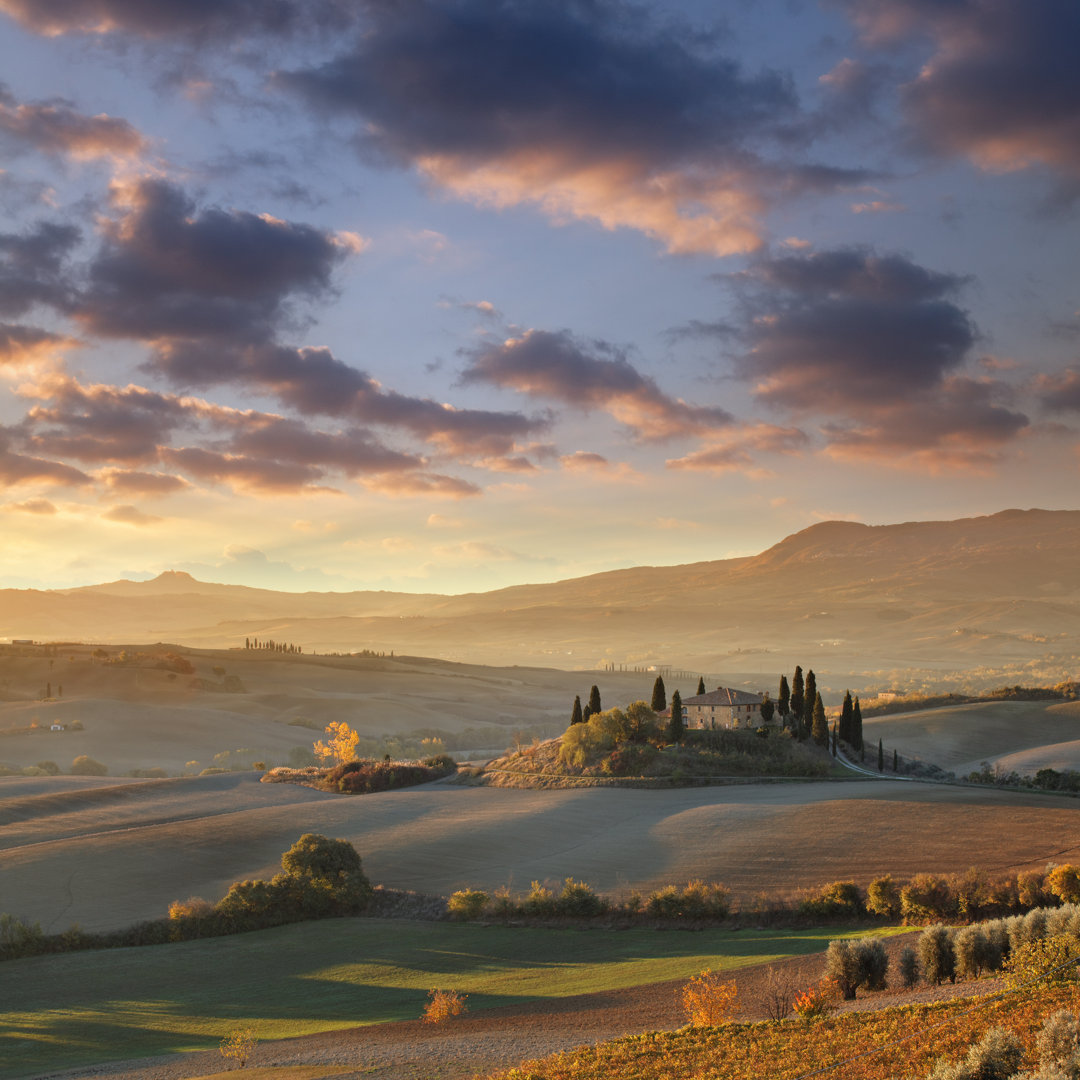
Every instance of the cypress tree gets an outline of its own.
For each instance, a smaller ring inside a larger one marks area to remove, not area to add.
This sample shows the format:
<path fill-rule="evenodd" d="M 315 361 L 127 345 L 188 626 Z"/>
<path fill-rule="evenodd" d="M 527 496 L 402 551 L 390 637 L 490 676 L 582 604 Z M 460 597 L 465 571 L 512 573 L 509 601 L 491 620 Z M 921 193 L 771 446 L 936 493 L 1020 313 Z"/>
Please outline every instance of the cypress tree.
<path fill-rule="evenodd" d="M 774 704 L 766 692 L 760 706 L 760 713 L 763 723 L 767 725 L 771 723 L 774 717 L 775 712 L 775 708 Z"/>
<path fill-rule="evenodd" d="M 590 707 L 587 703 L 583 708 L 582 717 L 582 722 L 587 723 L 593 714 Z"/>
<path fill-rule="evenodd" d="M 862 717 L 859 699 L 856 695 L 853 704 L 852 733 L 852 744 L 853 748 L 861 752 L 864 748 L 862 723 Z"/>
<path fill-rule="evenodd" d="M 684 732 L 683 711 L 681 696 L 678 690 L 675 690 L 672 696 L 671 705 L 671 713 L 668 733 L 669 741 L 676 744 L 680 742 Z"/>
<path fill-rule="evenodd" d="M 893 759 L 893 771 L 895 774 L 898 770 L 898 754 L 896 748 L 894 748 Z"/>
<path fill-rule="evenodd" d="M 837 756 L 838 746 L 838 726 L 836 722 L 834 722 L 831 731 L 831 753 L 834 758 Z"/>
<path fill-rule="evenodd" d="M 853 744 L 852 732 L 853 722 L 853 704 L 851 695 L 849 690 L 845 693 L 839 725 L 839 738 L 849 745 Z"/>
<path fill-rule="evenodd" d="M 658 675 L 654 683 L 651 702 L 651 708 L 656 712 L 662 712 L 667 708 L 666 689 L 661 675 Z"/>
<path fill-rule="evenodd" d="M 582 723 L 583 721 L 582 709 L 580 700 L 580 696 L 575 696 L 570 723 L 572 725 Z"/>
<path fill-rule="evenodd" d="M 812 725 L 811 729 L 814 742 L 820 747 L 828 747 L 828 728 L 821 695 L 815 691 L 815 701 L 812 716 Z"/>
<path fill-rule="evenodd" d="M 704 681 L 703 676 L 699 678 L 698 686 L 696 693 L 698 695 L 702 695 L 706 693 L 705 685 Z"/>
<path fill-rule="evenodd" d="M 787 680 L 786 675 L 781 675 L 778 693 L 777 708 L 784 726 L 787 724 L 787 719 L 790 709 L 790 692 Z"/>
<path fill-rule="evenodd" d="M 803 718 L 803 731 L 808 734 L 812 732 L 817 693 L 816 682 L 816 676 L 811 668 L 806 674 L 804 695 Z"/>
<path fill-rule="evenodd" d="M 879 738 L 878 755 L 878 768 L 879 772 L 884 772 L 884 761 L 883 744 L 882 739 Z"/>
<path fill-rule="evenodd" d="M 594 684 L 591 688 L 588 702 L 588 706 L 591 714 L 596 714 L 602 711 L 600 693 L 597 685 Z"/>
<path fill-rule="evenodd" d="M 796 666 L 792 681 L 789 703 L 793 725 L 797 730 L 801 722 L 804 703 L 804 686 L 803 673 L 800 666 Z"/>

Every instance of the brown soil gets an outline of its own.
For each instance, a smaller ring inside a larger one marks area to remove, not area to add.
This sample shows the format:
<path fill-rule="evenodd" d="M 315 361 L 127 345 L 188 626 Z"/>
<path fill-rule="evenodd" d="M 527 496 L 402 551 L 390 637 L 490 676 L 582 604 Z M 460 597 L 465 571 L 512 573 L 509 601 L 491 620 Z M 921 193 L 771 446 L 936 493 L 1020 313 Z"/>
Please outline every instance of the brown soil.
<path fill-rule="evenodd" d="M 684 980 L 668 982 L 528 1004 L 501 1007 L 465 1015 L 438 1027 L 414 1021 L 379 1024 L 266 1043 L 258 1046 L 249 1064 L 253 1066 L 333 1065 L 347 1068 L 346 1077 L 385 1080 L 454 1080 L 482 1075 L 565 1050 L 647 1031 L 676 1029 L 687 1022 L 679 1000 Z M 215 1050 L 108 1064 L 85 1069 L 46 1074 L 55 1080 L 108 1077 L 112 1080 L 188 1080 L 221 1071 L 223 1058 Z M 754 1020 L 769 1016 L 764 998 L 777 978 L 796 993 L 815 983 L 824 971 L 823 953 L 777 963 L 752 966 L 735 972 L 741 1007 L 737 1019 Z M 864 1010 L 992 992 L 998 982 L 988 979 L 905 992 L 885 991 L 861 996 L 841 1007 L 846 1010 Z M 898 952 L 913 939 L 908 934 L 885 942 L 894 968 Z"/>

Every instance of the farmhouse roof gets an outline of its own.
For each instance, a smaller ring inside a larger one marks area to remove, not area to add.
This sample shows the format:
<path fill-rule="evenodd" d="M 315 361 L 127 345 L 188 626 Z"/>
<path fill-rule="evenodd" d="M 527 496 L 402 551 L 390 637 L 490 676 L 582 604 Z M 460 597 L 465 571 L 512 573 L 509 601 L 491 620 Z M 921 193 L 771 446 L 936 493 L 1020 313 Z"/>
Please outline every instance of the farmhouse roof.
<path fill-rule="evenodd" d="M 683 703 L 685 705 L 707 705 L 740 706 L 760 704 L 763 695 L 727 688 L 721 687 L 716 690 L 686 698 Z"/>

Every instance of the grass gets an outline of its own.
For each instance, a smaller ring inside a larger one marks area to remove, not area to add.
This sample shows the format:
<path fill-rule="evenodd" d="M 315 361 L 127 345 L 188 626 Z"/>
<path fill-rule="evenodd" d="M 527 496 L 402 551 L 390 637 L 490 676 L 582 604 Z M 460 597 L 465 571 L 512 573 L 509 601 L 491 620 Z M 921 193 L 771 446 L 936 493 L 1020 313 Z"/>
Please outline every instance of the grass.
<path fill-rule="evenodd" d="M 654 931 L 556 930 L 388 920 L 344 919 L 294 925 L 232 937 L 159 946 L 57 955 L 13 961 L 0 965 L 0 1038 L 6 1047 L 0 1060 L 0 1078 L 10 1078 L 111 1060 L 214 1047 L 232 1028 L 253 1026 L 262 1041 L 380 1022 L 419 1018 L 433 987 L 469 993 L 469 1011 L 690 977 L 707 967 L 725 970 L 823 950 L 831 938 L 891 932 L 861 929 Z"/>

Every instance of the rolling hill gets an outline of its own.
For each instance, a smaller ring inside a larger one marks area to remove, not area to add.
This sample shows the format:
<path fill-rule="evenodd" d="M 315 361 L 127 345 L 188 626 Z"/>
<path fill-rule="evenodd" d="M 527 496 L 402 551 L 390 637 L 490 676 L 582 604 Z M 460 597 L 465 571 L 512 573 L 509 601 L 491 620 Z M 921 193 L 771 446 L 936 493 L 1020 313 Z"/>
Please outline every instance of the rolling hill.
<path fill-rule="evenodd" d="M 988 682 L 1054 680 L 1073 674 L 1080 653 L 1080 511 L 1009 510 L 988 517 L 876 526 L 847 522 L 824 522 L 790 536 L 758 556 L 667 567 L 637 567 L 548 584 L 516 586 L 485 593 L 445 595 L 372 592 L 295 594 L 201 582 L 173 571 L 146 582 L 123 581 L 67 590 L 0 590 L 0 637 L 115 642 L 172 641 L 203 648 L 232 648 L 255 636 L 297 643 L 308 652 L 376 650 L 503 665 L 523 663 L 565 668 L 660 664 L 705 671 L 773 672 L 801 664 L 849 676 L 913 671 L 931 682 L 946 672 L 983 668 Z"/>

